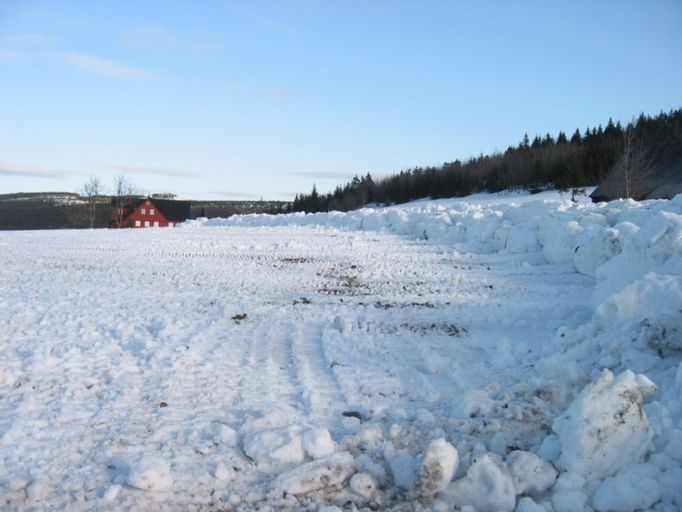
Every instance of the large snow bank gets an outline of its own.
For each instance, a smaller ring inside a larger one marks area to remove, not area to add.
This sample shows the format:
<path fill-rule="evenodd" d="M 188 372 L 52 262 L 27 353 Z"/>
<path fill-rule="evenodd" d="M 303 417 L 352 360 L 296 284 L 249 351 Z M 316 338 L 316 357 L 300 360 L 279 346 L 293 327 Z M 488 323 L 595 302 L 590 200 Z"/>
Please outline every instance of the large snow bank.
<path fill-rule="evenodd" d="M 522 196 L 512 200 L 468 202 L 464 199 L 428 202 L 420 201 L 395 207 L 365 208 L 347 213 L 335 212 L 310 214 L 296 213 L 285 215 L 254 214 L 220 219 L 199 219 L 186 222 L 181 226 L 324 226 L 333 228 L 390 232 L 446 244 L 464 244 L 469 251 L 528 253 L 541 251 L 547 262 L 569 265 L 579 272 L 597 278 L 596 296 L 602 300 L 651 271 L 680 275 L 682 271 L 682 194 L 671 200 L 656 200 L 639 203 L 621 200 L 605 203 L 574 202 L 550 194 L 537 196 Z"/>
<path fill-rule="evenodd" d="M 556 412 L 551 433 L 531 452 L 515 450 L 504 459 L 505 445 L 490 444 L 491 451 L 463 457 L 444 439 L 433 441 L 426 448 L 421 463 L 407 452 L 389 456 L 393 482 L 423 499 L 438 495 L 452 505 L 480 510 L 579 510 L 590 507 L 600 511 L 645 509 L 662 500 L 665 509 L 682 506 L 679 479 L 682 474 L 682 362 L 682 194 L 673 199 L 639 202 L 619 200 L 608 203 L 571 202 L 557 194 L 540 196 L 423 201 L 397 207 L 367 208 L 347 213 L 234 216 L 228 219 L 202 219 L 186 223 L 184 227 L 211 226 L 322 226 L 337 229 L 387 232 L 453 248 L 458 254 L 475 253 L 516 255 L 526 266 L 546 262 L 592 278 L 591 317 L 559 328 L 541 349 L 543 353 L 535 366 L 539 377 L 534 384 L 545 389 Z M 313 475 L 330 468 L 318 461 L 308 464 L 311 474 L 286 476 L 287 484 L 304 492 L 320 480 Z M 383 475 L 363 472 L 355 476 L 351 487 L 359 494 L 371 496 Z M 502 368 L 513 362 L 517 348 L 501 346 L 492 366 Z M 472 415 L 489 407 L 476 398 L 474 407 L 465 408 Z M 341 461 L 338 480 L 346 479 L 350 460 Z M 446 359 L 432 373 L 446 372 L 452 363 Z M 460 478 L 449 484 L 460 466 Z M 297 444 L 297 460 L 305 456 Z"/>

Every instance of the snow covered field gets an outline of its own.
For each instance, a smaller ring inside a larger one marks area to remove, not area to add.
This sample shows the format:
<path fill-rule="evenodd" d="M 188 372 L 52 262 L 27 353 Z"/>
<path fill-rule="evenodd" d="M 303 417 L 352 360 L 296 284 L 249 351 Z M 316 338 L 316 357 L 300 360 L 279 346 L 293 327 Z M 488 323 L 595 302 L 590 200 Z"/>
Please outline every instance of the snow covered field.
<path fill-rule="evenodd" d="M 0 510 L 237 510 L 342 508 L 507 511 L 577 511 L 682 510 L 682 195 L 671 201 L 574 204 L 550 193 L 536 196 L 484 196 L 330 214 L 271 216 L 257 215 L 188 223 L 177 229 L 23 232 L 0 234 Z"/>

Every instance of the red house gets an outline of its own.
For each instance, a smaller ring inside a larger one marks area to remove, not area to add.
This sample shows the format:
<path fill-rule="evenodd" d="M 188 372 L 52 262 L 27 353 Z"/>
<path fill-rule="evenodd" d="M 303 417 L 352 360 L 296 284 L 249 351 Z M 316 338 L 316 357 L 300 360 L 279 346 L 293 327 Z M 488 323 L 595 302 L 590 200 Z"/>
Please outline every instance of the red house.
<path fill-rule="evenodd" d="M 111 219 L 109 223 L 109 228 L 172 227 L 186 220 L 190 217 L 190 202 L 186 201 L 166 200 L 147 197 L 148 198 L 132 200 L 122 207 L 118 207 L 115 203 L 115 199 L 112 200 L 113 210 Z"/>

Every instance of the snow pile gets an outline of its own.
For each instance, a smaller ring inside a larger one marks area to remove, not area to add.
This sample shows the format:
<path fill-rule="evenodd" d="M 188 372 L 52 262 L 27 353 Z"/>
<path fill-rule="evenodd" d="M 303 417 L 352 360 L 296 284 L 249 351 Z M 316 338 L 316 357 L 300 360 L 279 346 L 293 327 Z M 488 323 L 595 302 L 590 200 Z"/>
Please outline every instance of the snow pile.
<path fill-rule="evenodd" d="M 306 214 L 298 212 L 286 215 L 259 214 L 210 219 L 198 219 L 184 223 L 182 227 L 213 226 L 319 226 L 343 229 L 389 232 L 445 244 L 465 244 L 467 250 L 482 252 L 501 251 L 520 254 L 541 251 L 547 262 L 570 265 L 578 272 L 598 278 L 597 294 L 602 300 L 649 271 L 679 274 L 682 270 L 682 245 L 679 240 L 682 229 L 682 194 L 671 201 L 662 200 L 639 203 L 621 200 L 597 204 L 564 200 L 557 194 L 546 193 L 503 201 L 468 202 L 467 198 L 429 202 L 421 201 L 395 207 L 362 209 L 345 213 L 337 212 Z"/>
<path fill-rule="evenodd" d="M 637 375 L 630 371 L 626 371 L 616 377 L 608 370 L 604 370 L 602 376 L 594 383 L 585 388 L 563 415 L 555 420 L 552 428 L 558 436 L 561 443 L 561 454 L 557 462 L 562 469 L 576 473 L 587 479 L 602 479 L 612 475 L 624 466 L 640 461 L 643 455 L 649 450 L 653 434 L 646 415 L 642 409 L 643 400 L 654 393 L 656 387 L 645 375 Z"/>

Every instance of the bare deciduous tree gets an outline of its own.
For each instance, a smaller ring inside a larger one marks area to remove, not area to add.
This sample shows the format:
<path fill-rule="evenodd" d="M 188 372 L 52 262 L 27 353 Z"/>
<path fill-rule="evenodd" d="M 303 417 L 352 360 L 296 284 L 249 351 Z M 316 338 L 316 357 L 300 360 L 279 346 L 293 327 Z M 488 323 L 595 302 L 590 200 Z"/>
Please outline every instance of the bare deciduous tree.
<path fill-rule="evenodd" d="M 86 183 L 81 187 L 81 195 L 85 197 L 87 202 L 87 218 L 91 229 L 93 229 L 96 218 L 96 211 L 98 198 L 102 192 L 102 185 L 100 181 L 97 177 L 91 175 Z"/>
<path fill-rule="evenodd" d="M 645 196 L 648 192 L 650 187 L 649 183 L 652 169 L 652 165 L 649 149 L 640 139 L 635 132 L 634 123 L 630 123 L 623 133 L 623 152 L 621 157 L 614 170 L 615 177 L 618 183 L 618 195 L 625 198 L 630 198 L 639 199 Z"/>
<path fill-rule="evenodd" d="M 114 178 L 114 221 L 117 228 L 121 228 L 125 214 L 125 209 L 132 197 L 136 192 L 136 188 L 125 175 L 121 174 Z"/>

